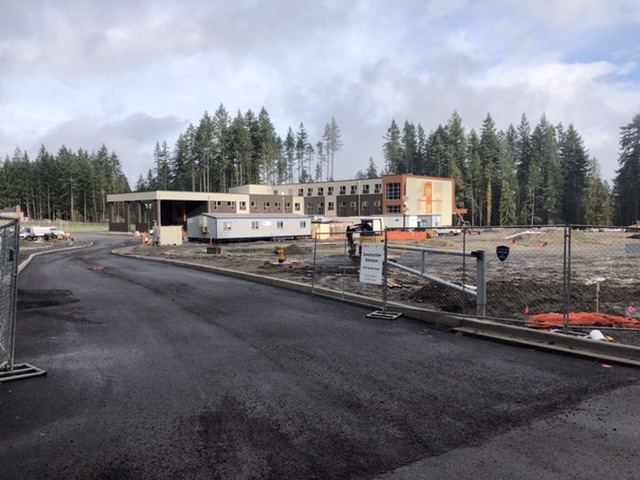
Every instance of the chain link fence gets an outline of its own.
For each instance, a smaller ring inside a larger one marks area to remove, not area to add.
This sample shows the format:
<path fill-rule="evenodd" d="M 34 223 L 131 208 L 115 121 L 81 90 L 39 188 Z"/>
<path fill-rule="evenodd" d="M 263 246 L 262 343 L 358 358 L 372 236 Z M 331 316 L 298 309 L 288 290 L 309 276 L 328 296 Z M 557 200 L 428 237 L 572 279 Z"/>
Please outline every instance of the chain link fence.
<path fill-rule="evenodd" d="M 15 219 L 8 219 L 0 217 L 0 371 L 8 371 L 13 369 L 13 362 L 16 318 L 19 240 L 19 221 Z"/>
<path fill-rule="evenodd" d="M 463 228 L 461 234 L 431 236 L 427 232 L 375 232 L 379 235 L 388 235 L 386 283 L 380 285 L 364 284 L 359 281 L 359 258 L 349 256 L 350 244 L 343 231 L 317 236 L 314 246 L 313 284 L 345 293 L 353 293 L 380 300 L 400 303 L 420 309 L 474 316 L 528 326 L 553 327 L 591 328 L 625 330 L 639 333 L 640 319 L 640 232 L 626 227 L 546 226 Z M 608 324 L 613 317 L 623 317 L 630 321 L 625 324 Z M 588 323 L 587 316 L 578 314 L 600 314 L 599 318 Z M 557 318 L 549 320 L 548 314 L 554 314 Z"/>

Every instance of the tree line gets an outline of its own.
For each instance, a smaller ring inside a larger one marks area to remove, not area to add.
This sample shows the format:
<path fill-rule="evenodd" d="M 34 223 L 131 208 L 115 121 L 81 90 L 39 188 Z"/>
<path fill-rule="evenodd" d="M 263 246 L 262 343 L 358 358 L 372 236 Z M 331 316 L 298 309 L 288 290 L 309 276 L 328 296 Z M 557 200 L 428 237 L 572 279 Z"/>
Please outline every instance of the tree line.
<path fill-rule="evenodd" d="M 640 114 L 621 129 L 619 166 L 612 187 L 602 178 L 598 161 L 590 156 L 574 126 L 552 125 L 544 115 L 533 129 L 524 114 L 517 126 L 498 131 L 490 114 L 486 116 L 479 133 L 472 129 L 467 132 L 459 115 L 455 111 L 446 123 L 427 134 L 421 125 L 405 121 L 401 130 L 394 118 L 387 131 L 383 148 L 384 166 L 379 175 L 372 157 L 366 170 L 357 172 L 356 178 L 376 178 L 383 174 L 409 174 L 453 178 L 456 183 L 456 206 L 468 209 L 467 219 L 477 226 L 552 224 L 628 225 L 640 218 Z M 225 192 L 232 187 L 247 184 L 271 184 L 304 183 L 333 180 L 336 156 L 343 146 L 339 127 L 334 118 L 326 124 L 321 138 L 313 144 L 302 122 L 295 132 L 290 126 L 284 139 L 278 136 L 265 107 L 257 115 L 251 110 L 231 117 L 222 103 L 211 117 L 206 111 L 196 126 L 190 123 L 170 149 L 166 141 L 156 143 L 153 153 L 153 166 L 145 177 L 139 176 L 135 191 L 168 190 Z M 20 205 L 28 217 L 101 222 L 106 220 L 106 194 L 131 192 L 117 155 L 103 146 L 98 152 L 72 151 L 64 146 L 54 155 L 42 146 L 34 160 L 17 148 L 12 157 L 6 156 L 0 167 L 0 206 Z"/>
<path fill-rule="evenodd" d="M 524 114 L 516 128 L 512 124 L 505 130 L 498 131 L 490 114 L 486 116 L 479 133 L 472 129 L 467 133 L 458 114 L 454 112 L 446 124 L 427 134 L 421 126 L 405 121 L 401 130 L 394 119 L 386 133 L 384 146 L 385 174 L 410 174 L 453 178 L 456 183 L 456 205 L 469 211 L 468 218 L 474 226 L 486 226 L 549 224 L 627 225 L 640 219 L 640 115 L 636 115 L 629 124 L 621 128 L 619 167 L 612 187 L 602 179 L 599 163 L 595 158 L 590 157 L 581 137 L 572 124 L 567 127 L 551 124 L 544 114 L 533 130 Z"/>
<path fill-rule="evenodd" d="M 0 207 L 10 207 L 20 205 L 22 211 L 28 218 L 105 223 L 108 219 L 106 196 L 112 193 L 130 193 L 129 183 L 122 171 L 120 161 L 115 152 L 110 152 L 104 144 L 97 152 L 90 153 L 82 148 L 75 152 L 63 146 L 54 155 L 42 145 L 33 161 L 29 155 L 18 147 L 10 158 L 8 154 L 0 165 Z"/>
<path fill-rule="evenodd" d="M 153 155 L 154 168 L 149 169 L 146 178 L 141 175 L 135 185 L 135 191 L 168 190 L 180 190 L 206 192 L 225 192 L 232 187 L 248 184 L 275 184 L 315 182 L 333 179 L 335 156 L 343 148 L 340 131 L 334 117 L 326 124 L 321 139 L 314 143 L 310 139 L 304 124 L 300 123 L 296 133 L 290 126 L 284 140 L 278 135 L 267 111 L 264 106 L 257 115 L 251 109 L 244 113 L 239 111 L 233 118 L 222 103 L 212 116 L 206 111 L 197 125 L 189 124 L 185 131 L 181 133 L 171 150 L 166 141 L 156 144 Z"/>

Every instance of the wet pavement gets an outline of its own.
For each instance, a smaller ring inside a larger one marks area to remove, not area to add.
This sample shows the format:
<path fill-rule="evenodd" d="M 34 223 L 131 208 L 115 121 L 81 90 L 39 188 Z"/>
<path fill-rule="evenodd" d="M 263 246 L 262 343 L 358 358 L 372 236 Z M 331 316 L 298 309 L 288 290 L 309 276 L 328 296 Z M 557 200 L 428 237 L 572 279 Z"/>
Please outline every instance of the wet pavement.
<path fill-rule="evenodd" d="M 640 370 L 460 336 L 408 319 L 390 321 L 365 318 L 368 309 L 213 274 L 111 255 L 112 248 L 135 243 L 131 238 L 95 235 L 93 246 L 71 252 L 57 252 L 36 257 L 21 274 L 15 362 L 28 362 L 47 371 L 46 376 L 0 384 L 0 479 L 367 479 L 480 478 L 637 479 L 636 435 L 640 419 L 635 403 L 640 389 Z"/>

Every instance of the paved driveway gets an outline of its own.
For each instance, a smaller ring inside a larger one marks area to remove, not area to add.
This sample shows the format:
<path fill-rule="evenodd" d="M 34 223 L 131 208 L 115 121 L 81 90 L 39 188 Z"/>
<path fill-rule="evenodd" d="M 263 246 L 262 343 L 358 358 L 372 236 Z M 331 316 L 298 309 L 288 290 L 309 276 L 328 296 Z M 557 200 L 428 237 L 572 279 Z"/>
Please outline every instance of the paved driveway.
<path fill-rule="evenodd" d="M 21 273 L 16 362 L 28 362 L 48 371 L 46 376 L 0 385 L 0 479 L 387 479 L 570 479 L 638 479 L 637 441 L 640 370 L 533 350 L 454 335 L 405 318 L 392 322 L 365 318 L 368 309 L 207 273 L 110 255 L 109 250 L 132 241 L 126 237 L 94 236 L 94 247 L 39 256 Z"/>

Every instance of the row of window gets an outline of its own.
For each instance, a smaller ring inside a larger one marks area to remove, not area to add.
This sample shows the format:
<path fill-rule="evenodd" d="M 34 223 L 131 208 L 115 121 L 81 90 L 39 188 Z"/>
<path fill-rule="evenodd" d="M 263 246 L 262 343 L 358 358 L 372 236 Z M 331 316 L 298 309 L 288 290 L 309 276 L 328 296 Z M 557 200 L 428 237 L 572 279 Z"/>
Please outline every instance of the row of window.
<path fill-rule="evenodd" d="M 362 187 L 362 194 L 370 194 L 371 192 L 370 184 L 364 184 Z M 325 187 L 321 186 L 318 186 L 316 192 L 317 192 L 315 196 L 325 196 Z M 373 194 L 380 194 L 382 190 L 382 184 L 375 184 L 373 190 Z M 358 185 L 350 185 L 350 194 L 354 195 L 358 194 Z M 327 196 L 331 196 L 334 195 L 335 190 L 333 186 L 327 186 Z M 339 195 L 346 195 L 347 190 L 347 186 L 339 186 Z M 314 196 L 314 187 L 307 187 L 306 196 Z M 298 188 L 298 196 L 304 196 L 304 188 Z M 277 195 L 277 191 L 273 192 Z"/>
<path fill-rule="evenodd" d="M 316 204 L 309 202 L 307 205 L 306 213 L 314 213 L 315 207 L 317 207 L 317 212 L 322 213 L 324 209 L 324 203 L 322 202 Z M 361 201 L 361 210 L 365 211 L 369 209 L 370 203 L 369 201 Z M 381 201 L 374 201 L 373 204 L 374 209 L 380 212 L 382 208 Z M 335 202 L 327 202 L 327 211 L 335 211 Z M 344 211 L 347 206 L 347 202 L 339 202 L 339 210 Z M 352 201 L 349 205 L 351 209 L 357 209 L 357 201 Z"/>
<path fill-rule="evenodd" d="M 260 221 L 251 221 L 251 230 L 259 230 L 260 225 Z M 307 221 L 302 219 L 299 223 L 299 229 L 306 229 L 307 225 Z M 284 229 L 284 221 L 276 221 L 276 229 Z M 231 230 L 231 222 L 224 222 L 224 230 Z"/>
<path fill-rule="evenodd" d="M 235 201 L 227 201 L 226 205 L 228 209 L 235 211 Z M 239 210 L 244 211 L 247 209 L 246 201 L 239 201 Z M 251 201 L 251 210 L 259 210 L 259 202 L 255 201 Z M 222 208 L 222 201 L 214 201 L 214 210 L 218 210 Z M 271 207 L 271 202 L 265 201 L 263 204 L 263 209 L 268 211 Z M 276 210 L 281 210 L 282 206 L 282 202 L 274 202 L 274 206 Z M 295 202 L 294 205 L 294 211 L 300 211 L 301 206 L 299 202 Z M 291 210 L 291 203 L 286 201 L 285 206 L 285 210 Z"/>

